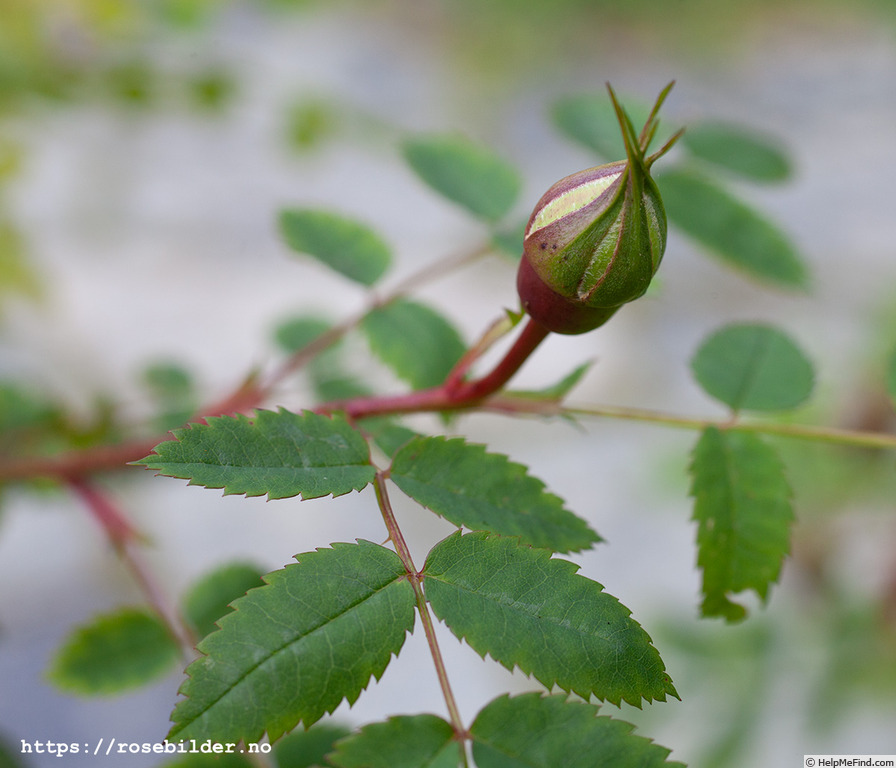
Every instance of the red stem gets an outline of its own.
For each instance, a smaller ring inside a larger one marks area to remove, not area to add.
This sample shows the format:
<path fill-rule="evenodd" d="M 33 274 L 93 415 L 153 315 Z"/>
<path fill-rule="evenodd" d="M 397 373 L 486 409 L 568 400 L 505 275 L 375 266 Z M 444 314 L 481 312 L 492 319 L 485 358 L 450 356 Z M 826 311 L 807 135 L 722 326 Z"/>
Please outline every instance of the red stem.
<path fill-rule="evenodd" d="M 457 410 L 473 407 L 500 389 L 507 383 L 550 332 L 536 321 L 529 319 L 523 330 L 504 357 L 489 374 L 476 380 L 455 382 L 450 375 L 446 383 L 438 386 L 401 395 L 377 396 L 325 403 L 314 409 L 319 412 L 343 411 L 350 419 L 360 419 L 368 416 L 429 411 Z"/>
<path fill-rule="evenodd" d="M 140 558 L 135 546 L 140 535 L 137 531 L 113 502 L 103 493 L 82 479 L 70 479 L 69 484 L 101 526 L 120 559 L 128 569 L 149 604 L 164 623 L 169 633 L 182 650 L 185 660 L 189 661 L 195 640 L 175 612 L 169 608 L 161 590 Z"/>

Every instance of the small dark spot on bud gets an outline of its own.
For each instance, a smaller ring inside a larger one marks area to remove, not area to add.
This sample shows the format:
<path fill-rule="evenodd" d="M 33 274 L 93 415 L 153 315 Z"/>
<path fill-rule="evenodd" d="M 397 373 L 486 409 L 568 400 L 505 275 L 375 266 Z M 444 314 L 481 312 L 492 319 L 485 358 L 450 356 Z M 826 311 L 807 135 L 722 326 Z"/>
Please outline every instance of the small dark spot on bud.
<path fill-rule="evenodd" d="M 556 243 L 552 244 L 551 249 L 552 252 L 556 252 L 558 249 L 558 245 L 559 244 Z"/>
<path fill-rule="evenodd" d="M 542 250 L 546 250 L 547 248 L 547 243 L 543 241 L 540 244 L 541 251 Z"/>

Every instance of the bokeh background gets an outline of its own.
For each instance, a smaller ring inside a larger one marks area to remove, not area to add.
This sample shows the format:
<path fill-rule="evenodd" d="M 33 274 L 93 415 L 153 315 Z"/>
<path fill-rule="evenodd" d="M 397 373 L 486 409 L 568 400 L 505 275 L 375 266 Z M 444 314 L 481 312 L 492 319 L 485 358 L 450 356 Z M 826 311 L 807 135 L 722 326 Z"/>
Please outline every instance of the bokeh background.
<path fill-rule="evenodd" d="M 884 359 L 896 342 L 896 232 L 892 180 L 896 171 L 896 7 L 884 0 L 659 2 L 463 0 L 0 0 L 0 379 L 54 400 L 85 430 L 144 424 L 153 411 L 142 373 L 155 362 L 173 363 L 189 371 L 204 403 L 228 393 L 253 369 L 271 367 L 278 357 L 272 330 L 286 318 L 310 310 L 338 322 L 364 306 L 364 292 L 291 253 L 278 238 L 275 213 L 286 205 L 330 206 L 372 224 L 395 249 L 394 283 L 431 261 L 475 247 L 487 233 L 464 213 L 425 189 L 400 158 L 399 140 L 417 131 L 456 131 L 495 149 L 520 169 L 525 182 L 520 218 L 556 179 L 598 161 L 551 126 L 550 107 L 561 96 L 600 92 L 607 80 L 624 96 L 647 102 L 671 79 L 678 81 L 663 112 L 669 125 L 714 118 L 738 123 L 777 139 L 793 159 L 795 175 L 785 184 L 733 188 L 787 231 L 811 269 L 811 291 L 794 293 L 762 287 L 720 264 L 673 230 L 659 288 L 594 335 L 551 339 L 522 370 L 519 386 L 545 386 L 586 359 L 597 361 L 573 395 L 574 402 L 642 407 L 695 416 L 725 415 L 692 381 L 687 362 L 704 336 L 724 322 L 761 320 L 781 324 L 817 363 L 816 397 L 798 417 L 841 426 L 887 428 L 890 418 L 881 378 Z M 893 514 L 893 457 L 776 441 L 789 465 L 800 519 L 781 586 L 738 627 L 701 620 L 687 475 L 693 432 L 605 419 L 572 424 L 481 415 L 462 418 L 450 428 L 526 464 L 608 541 L 575 561 L 628 607 L 655 639 L 683 700 L 619 713 L 691 766 L 793 766 L 809 753 L 896 754 L 896 518 Z M 0 737 L 15 754 L 22 739 L 70 742 L 162 740 L 181 675 L 129 695 L 85 700 L 56 692 L 43 677 L 49 659 L 71 629 L 97 613 L 141 600 L 138 591 L 83 508 L 64 493 L 4 488 L 0 516 Z M 171 599 L 210 567 L 236 558 L 278 569 L 298 552 L 357 537 L 380 541 L 385 536 L 370 490 L 334 501 L 263 501 L 232 498 L 136 470 L 102 480 L 148 538 L 147 559 Z M 469 341 L 515 300 L 513 261 L 498 256 L 422 288 L 418 296 L 449 315 Z M 422 633 L 418 631 L 381 680 L 333 718 L 356 726 L 392 714 L 444 711 Z M 444 630 L 443 651 L 466 719 L 501 692 L 537 689 L 536 683 L 483 660 Z M 451 527 L 398 500 L 398 514 L 419 559 Z M 358 342 L 348 350 L 363 373 L 386 388 L 398 386 Z M 309 404 L 310 391 L 298 376 L 271 403 L 296 409 Z M 56 766 L 56 758 L 29 755 L 24 766 Z M 103 765 L 154 765 L 133 757 Z"/>

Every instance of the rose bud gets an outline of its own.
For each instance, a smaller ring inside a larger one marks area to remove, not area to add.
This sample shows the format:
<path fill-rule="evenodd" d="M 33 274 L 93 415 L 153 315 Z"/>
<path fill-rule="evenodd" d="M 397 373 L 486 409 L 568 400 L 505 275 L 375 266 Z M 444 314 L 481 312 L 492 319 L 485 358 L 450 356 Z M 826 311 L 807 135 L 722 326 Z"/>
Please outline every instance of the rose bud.
<path fill-rule="evenodd" d="M 627 159 L 572 174 L 553 185 L 537 203 L 527 225 L 517 283 L 524 310 L 549 331 L 565 334 L 584 333 L 601 325 L 621 306 L 644 294 L 658 268 L 666 246 L 667 223 L 659 191 L 649 172 L 653 163 L 669 149 L 682 133 L 678 132 L 659 151 L 649 157 L 645 154 L 658 126 L 657 113 L 673 84 L 669 84 L 660 94 L 639 136 L 608 83 L 608 89 L 624 139 Z"/>

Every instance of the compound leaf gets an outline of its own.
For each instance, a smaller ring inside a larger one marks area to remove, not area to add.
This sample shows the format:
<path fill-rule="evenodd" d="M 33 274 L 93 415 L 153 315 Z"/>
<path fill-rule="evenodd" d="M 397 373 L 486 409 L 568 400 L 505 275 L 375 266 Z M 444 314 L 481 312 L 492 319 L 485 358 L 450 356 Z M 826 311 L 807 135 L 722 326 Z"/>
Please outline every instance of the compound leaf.
<path fill-rule="evenodd" d="M 602 585 L 577 574 L 578 566 L 568 561 L 551 558 L 549 550 L 532 548 L 513 540 L 478 531 L 464 535 L 456 533 L 439 543 L 430 553 L 424 571 L 426 596 L 437 616 L 460 638 L 466 640 L 481 656 L 487 653 L 509 669 L 515 665 L 547 687 L 555 685 L 585 697 L 593 695 L 617 704 L 622 700 L 639 707 L 641 700 L 665 700 L 666 694 L 678 696 L 650 637 L 614 597 L 604 592 Z"/>
<path fill-rule="evenodd" d="M 810 396 L 814 385 L 813 366 L 800 349 L 785 333 L 773 327 L 757 324 L 731 324 L 720 329 L 703 342 L 691 362 L 692 369 L 698 381 L 707 393 L 738 411 L 742 409 L 767 411 L 784 410 L 798 406 Z"/>
<path fill-rule="evenodd" d="M 689 125 L 682 139 L 682 143 L 694 156 L 751 180 L 762 182 L 779 182 L 787 179 L 791 173 L 791 165 L 785 152 L 773 141 L 740 125 L 731 125 L 719 122 Z"/>
<path fill-rule="evenodd" d="M 340 741 L 335 752 L 329 756 L 329 762 L 338 768 L 458 768 L 461 759 L 460 744 L 455 740 L 452 726 L 437 716 L 424 714 L 416 716 L 401 716 L 389 718 L 387 722 L 368 725 L 361 729 L 359 733 Z"/>
<path fill-rule="evenodd" d="M 775 225 L 719 186 L 693 171 L 679 168 L 669 168 L 656 172 L 655 179 L 661 191 L 670 222 L 701 244 L 711 253 L 731 265 L 743 270 L 756 279 L 785 288 L 798 289 L 807 287 L 808 275 L 806 266 L 787 236 Z"/>
<path fill-rule="evenodd" d="M 428 388 L 441 384 L 465 350 L 464 342 L 453 326 L 437 312 L 426 306 L 409 300 L 397 300 L 376 309 L 366 315 L 361 324 L 372 350 L 400 378 L 416 389 Z"/>
<path fill-rule="evenodd" d="M 394 457 L 390 477 L 404 493 L 456 525 L 512 536 L 519 536 L 525 543 L 561 552 L 578 551 L 590 547 L 600 539 L 583 520 L 565 508 L 560 498 L 548 492 L 541 481 L 529 475 L 524 466 L 510 461 L 505 455 L 486 452 L 485 446 L 468 443 L 462 438 L 426 437 L 418 436 L 405 445 Z"/>
<path fill-rule="evenodd" d="M 511 698 L 505 695 L 491 702 L 478 714 L 471 728 L 474 758 L 478 768 L 621 768 L 685 768 L 682 763 L 667 761 L 669 750 L 633 733 L 634 726 L 626 722 L 598 715 L 598 707 L 585 702 L 567 700 L 566 696 L 531 693 Z"/>
<path fill-rule="evenodd" d="M 271 500 L 301 495 L 305 500 L 329 495 L 338 496 L 364 487 L 374 478 L 375 470 L 370 463 L 369 449 L 362 436 L 340 415 L 329 417 L 308 412 L 297 414 L 281 409 L 277 412 L 258 410 L 252 420 L 243 415 L 208 418 L 205 425 L 195 424 L 187 428 L 173 431 L 176 439 L 159 444 L 151 455 L 137 462 L 164 475 L 190 480 L 190 484 L 224 489 L 225 494 L 267 495 Z"/>
<path fill-rule="evenodd" d="M 218 567 L 197 581 L 187 592 L 182 599 L 182 608 L 184 616 L 200 639 L 215 630 L 217 620 L 227 613 L 231 602 L 244 594 L 250 589 L 261 585 L 262 581 L 263 571 L 255 566 L 247 563 L 235 562 Z"/>
<path fill-rule="evenodd" d="M 390 249 L 374 231 L 364 224 L 332 212 L 312 209 L 286 209 L 279 213 L 279 227 L 286 243 L 295 251 L 313 256 L 332 269 L 357 282 L 368 286 L 372 285 L 383 275 L 390 265 L 391 259 Z"/>
<path fill-rule="evenodd" d="M 727 621 L 738 621 L 746 616 L 745 608 L 729 599 L 728 594 L 752 589 L 763 599 L 767 598 L 770 585 L 778 579 L 783 561 L 788 552 L 790 527 L 794 518 L 791 502 L 791 493 L 782 464 L 775 450 L 752 433 L 710 427 L 703 432 L 693 452 L 691 468 L 692 480 L 691 493 L 695 500 L 693 518 L 697 523 L 698 566 L 703 572 L 703 616 L 723 616 Z"/>
<path fill-rule="evenodd" d="M 258 741 L 266 731 L 272 741 L 302 722 L 307 728 L 345 699 L 353 704 L 372 677 L 380 679 L 393 654 L 397 654 L 414 623 L 415 597 L 397 554 L 381 546 L 361 540 L 356 544 L 340 543 L 297 556 L 298 562 L 265 576 L 266 585 L 252 590 L 233 604 L 234 611 L 220 619 L 221 629 L 207 636 L 197 647 L 205 655 L 189 666 L 181 692 L 185 697 L 174 709 L 170 739 L 210 739 L 214 741 Z"/>
<path fill-rule="evenodd" d="M 143 685 L 173 670 L 179 656 L 178 645 L 159 616 L 141 608 L 125 608 L 96 618 L 73 632 L 54 658 L 48 673 L 49 680 L 62 690 L 85 695 L 112 694 Z"/>
<path fill-rule="evenodd" d="M 515 168 L 491 151 L 459 136 L 439 135 L 412 138 L 405 141 L 402 148 L 405 159 L 420 178 L 433 189 L 448 199 L 460 205 L 478 217 L 490 222 L 496 221 L 508 212 L 515 202 L 521 188 L 521 181 Z"/>

